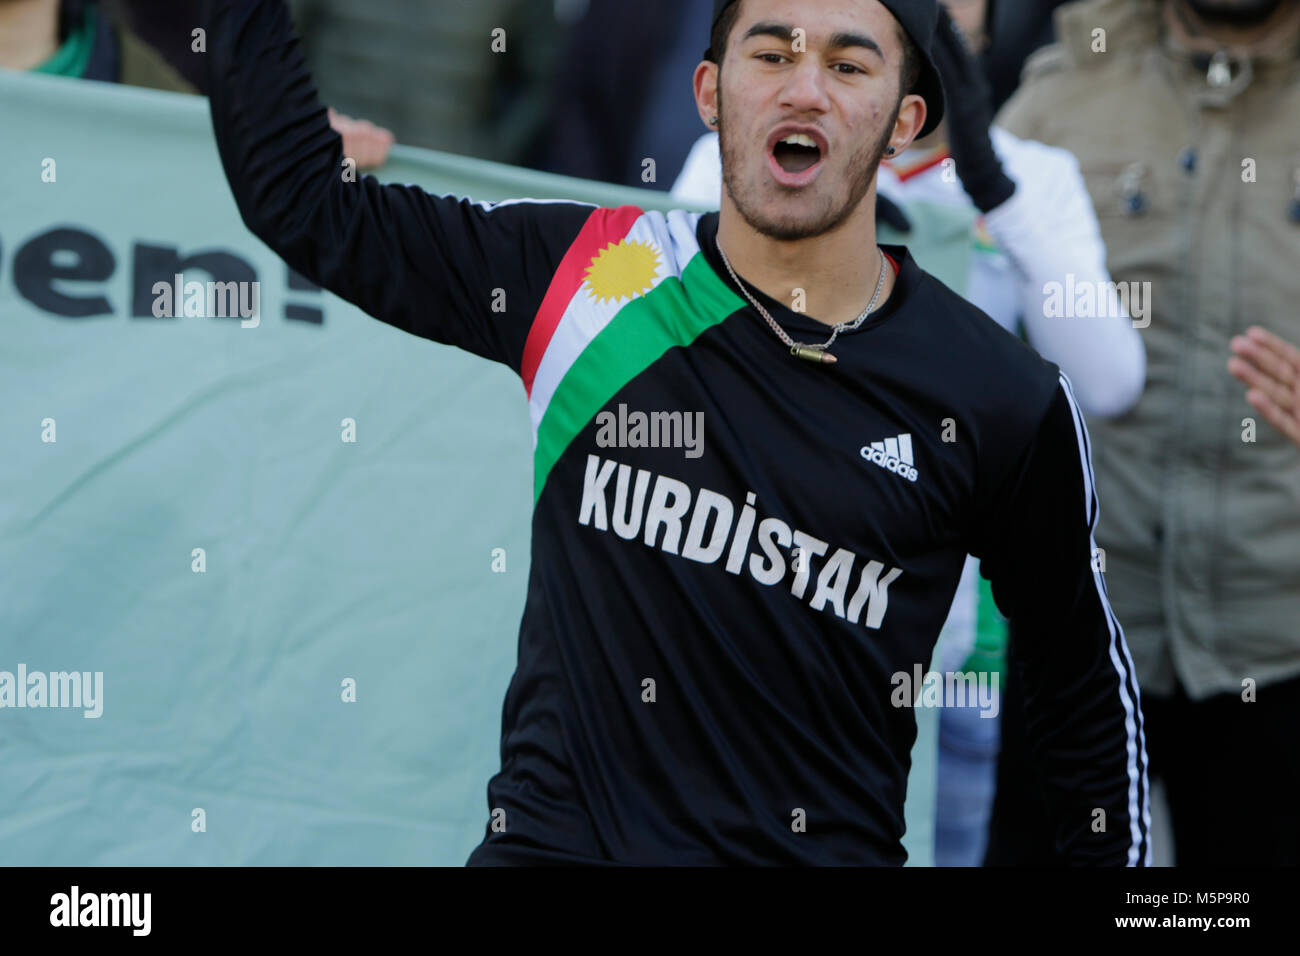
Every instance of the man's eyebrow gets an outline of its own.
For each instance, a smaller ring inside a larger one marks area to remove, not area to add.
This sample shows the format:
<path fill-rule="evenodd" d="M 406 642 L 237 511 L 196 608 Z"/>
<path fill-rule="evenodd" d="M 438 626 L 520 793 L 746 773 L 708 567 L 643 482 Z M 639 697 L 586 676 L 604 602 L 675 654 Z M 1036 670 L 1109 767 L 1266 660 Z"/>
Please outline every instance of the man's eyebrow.
<path fill-rule="evenodd" d="M 859 33 L 840 31 L 831 36 L 828 43 L 828 49 L 841 49 L 851 47 L 859 47 L 873 52 L 883 60 L 886 59 L 883 51 L 878 43 L 870 37 Z M 741 42 L 759 36 L 771 36 L 788 43 L 793 41 L 794 29 L 791 25 L 775 22 L 761 22 L 752 26 L 746 33 Z"/>
<path fill-rule="evenodd" d="M 790 43 L 793 39 L 793 27 L 788 25 L 775 22 L 759 22 L 751 27 L 741 41 L 760 36 L 772 36 Z"/>
<path fill-rule="evenodd" d="M 861 34 L 849 32 L 838 32 L 832 35 L 828 43 L 828 49 L 839 49 L 849 47 L 861 47 L 877 54 L 882 60 L 886 59 L 883 50 L 875 40 L 868 36 Z"/>

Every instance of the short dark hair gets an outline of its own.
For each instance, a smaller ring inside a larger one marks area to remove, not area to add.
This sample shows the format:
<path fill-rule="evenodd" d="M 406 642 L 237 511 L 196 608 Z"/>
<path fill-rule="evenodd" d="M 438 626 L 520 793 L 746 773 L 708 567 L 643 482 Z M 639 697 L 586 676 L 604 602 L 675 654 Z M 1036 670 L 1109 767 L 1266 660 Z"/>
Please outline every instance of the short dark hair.
<path fill-rule="evenodd" d="M 902 50 L 902 60 L 900 80 L 900 98 L 915 91 L 922 72 L 922 61 L 919 49 L 899 22 L 897 29 Z"/>
<path fill-rule="evenodd" d="M 895 22 L 903 54 L 900 75 L 900 98 L 914 91 L 920 77 L 922 66 L 920 53 L 917 47 L 900 23 Z M 737 21 L 743 0 L 736 0 L 726 7 L 714 26 L 710 38 L 710 50 L 720 69 L 724 59 L 729 37 Z"/>
<path fill-rule="evenodd" d="M 743 0 L 737 0 L 727 6 L 714 25 L 710 39 L 710 50 L 715 61 L 720 67 L 725 57 L 728 40 L 738 18 Z"/>

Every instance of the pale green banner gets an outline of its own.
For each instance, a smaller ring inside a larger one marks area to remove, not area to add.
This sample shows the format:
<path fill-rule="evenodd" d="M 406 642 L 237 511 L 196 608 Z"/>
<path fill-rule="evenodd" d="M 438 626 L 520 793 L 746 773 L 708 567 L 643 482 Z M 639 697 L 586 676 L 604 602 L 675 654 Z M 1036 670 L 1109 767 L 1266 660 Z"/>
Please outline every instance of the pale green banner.
<path fill-rule="evenodd" d="M 220 167 L 204 99 L 0 70 L 0 705 L 0 864 L 97 865 L 461 864 L 485 833 L 487 779 L 498 769 L 501 707 L 513 667 L 527 579 L 531 499 L 531 440 L 523 385 L 509 369 L 396 331 L 301 281 L 242 226 Z M 666 208 L 667 194 L 618 188 L 400 147 L 380 177 L 481 200 L 530 197 Z M 154 316 L 155 282 L 187 281 L 247 280 L 260 283 L 259 319 Z"/>

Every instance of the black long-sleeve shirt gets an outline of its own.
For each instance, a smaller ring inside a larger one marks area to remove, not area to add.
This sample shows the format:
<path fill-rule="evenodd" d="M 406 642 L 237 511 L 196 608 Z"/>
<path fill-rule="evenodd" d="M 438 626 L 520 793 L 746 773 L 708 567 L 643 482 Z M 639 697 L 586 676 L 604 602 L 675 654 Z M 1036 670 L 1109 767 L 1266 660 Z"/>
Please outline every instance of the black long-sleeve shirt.
<path fill-rule="evenodd" d="M 206 0 L 211 111 L 222 160 L 245 224 L 295 269 L 386 323 L 511 366 L 526 386 L 536 442 L 531 572 L 515 670 L 502 713 L 501 771 L 488 783 L 490 823 L 469 862 L 792 863 L 902 864 L 903 809 L 915 723 L 905 679 L 926 668 L 968 552 L 980 558 L 1001 609 L 1018 624 L 1016 667 L 1025 681 L 1027 717 L 1066 857 L 1074 863 L 1139 864 L 1148 859 L 1146 770 L 1138 692 L 1128 652 L 1093 561 L 1097 510 L 1084 423 L 1061 373 L 921 269 L 902 247 L 886 247 L 899 274 L 888 303 L 856 331 L 839 336 L 834 367 L 794 359 L 728 277 L 715 243 L 719 214 L 662 213 L 561 202 L 478 203 L 341 175 L 342 149 L 317 98 L 281 0 Z M 827 327 L 758 292 L 753 293 L 796 339 L 823 341 Z"/>

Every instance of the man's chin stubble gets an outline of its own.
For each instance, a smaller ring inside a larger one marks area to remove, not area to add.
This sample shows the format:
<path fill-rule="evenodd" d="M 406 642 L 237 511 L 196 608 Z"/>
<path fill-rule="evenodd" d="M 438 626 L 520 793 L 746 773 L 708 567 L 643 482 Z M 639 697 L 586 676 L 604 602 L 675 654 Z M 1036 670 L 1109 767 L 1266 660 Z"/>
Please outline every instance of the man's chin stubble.
<path fill-rule="evenodd" d="M 728 186 L 728 193 L 747 225 L 763 236 L 779 241 L 796 241 L 818 237 L 831 231 L 841 224 L 846 217 L 843 210 L 836 216 L 833 210 L 828 210 L 810 219 L 806 216 L 763 217 L 751 209 L 751 204 L 746 200 L 738 200 L 734 192 Z"/>
<path fill-rule="evenodd" d="M 737 192 L 732 171 L 741 168 L 740 156 L 732 150 L 727 133 L 731 126 L 724 121 L 718 131 L 722 168 L 723 187 L 744 221 L 759 234 L 778 241 L 798 241 L 822 236 L 841 226 L 856 210 L 867 194 L 878 170 L 899 112 L 896 108 L 890 122 L 885 125 L 882 136 L 872 149 L 864 152 L 853 166 L 862 172 L 849 182 L 843 202 L 837 203 L 830 199 L 822 200 L 823 209 L 813 221 L 788 218 L 771 220 L 761 218 L 749 196 Z M 722 102 L 720 94 L 718 103 L 720 112 Z"/>
<path fill-rule="evenodd" d="M 816 238 L 836 230 L 851 216 L 865 197 L 866 190 L 861 179 L 841 203 L 826 199 L 815 202 L 822 207 L 815 215 L 809 209 L 809 214 L 800 216 L 764 217 L 747 195 L 738 195 L 731 178 L 724 175 L 724 186 L 735 207 L 748 226 L 765 237 L 779 241 L 797 241 Z M 865 178 L 865 187 L 869 187 L 879 161 L 873 165 L 872 175 Z M 861 195 L 854 201 L 853 193 L 860 191 Z"/>
<path fill-rule="evenodd" d="M 759 234 L 778 241 L 797 241 L 819 237 L 835 230 L 851 216 L 865 198 L 883 157 L 887 138 L 884 138 L 872 153 L 855 165 L 867 175 L 860 175 L 849 184 L 848 191 L 840 203 L 827 198 L 819 201 L 822 209 L 814 216 L 767 218 L 762 217 L 749 195 L 737 191 L 731 171 L 740 167 L 739 157 L 729 155 L 726 142 L 720 142 L 723 162 L 723 186 L 744 221 Z"/>

